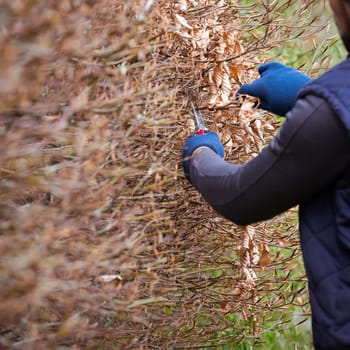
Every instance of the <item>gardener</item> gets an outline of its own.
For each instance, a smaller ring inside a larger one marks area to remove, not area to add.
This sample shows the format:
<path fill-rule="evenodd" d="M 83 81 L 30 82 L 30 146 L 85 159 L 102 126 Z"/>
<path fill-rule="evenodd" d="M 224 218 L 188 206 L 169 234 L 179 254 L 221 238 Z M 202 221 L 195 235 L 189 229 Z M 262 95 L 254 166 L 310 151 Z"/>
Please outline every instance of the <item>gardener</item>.
<path fill-rule="evenodd" d="M 296 70 L 274 62 L 259 66 L 260 79 L 240 87 L 238 94 L 247 94 L 259 98 L 261 108 L 287 118 L 278 134 L 258 156 L 241 166 L 223 161 L 224 149 L 217 134 L 212 132 L 202 135 L 195 135 L 188 139 L 184 148 L 184 168 L 187 178 L 219 214 L 239 225 L 245 225 L 270 218 L 294 206 L 299 204 L 300 237 L 303 256 L 308 278 L 312 313 L 314 345 L 316 349 L 333 350 L 350 349 L 350 55 L 347 59 L 317 79 L 312 80 Z M 330 0 L 336 23 L 346 48 L 350 53 L 350 0 Z"/>

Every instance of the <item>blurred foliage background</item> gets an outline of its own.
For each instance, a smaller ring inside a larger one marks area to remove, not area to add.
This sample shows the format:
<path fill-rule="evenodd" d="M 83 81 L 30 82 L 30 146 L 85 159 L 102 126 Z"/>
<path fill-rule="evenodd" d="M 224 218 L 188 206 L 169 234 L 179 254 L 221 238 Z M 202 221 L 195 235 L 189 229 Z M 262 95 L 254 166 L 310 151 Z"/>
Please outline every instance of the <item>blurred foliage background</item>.
<path fill-rule="evenodd" d="M 184 178 L 181 168 L 182 141 L 192 133 L 189 101 L 194 100 L 205 116 L 208 125 L 225 139 L 227 160 L 240 162 L 253 157 L 278 129 L 280 121 L 247 105 L 243 106 L 231 99 L 239 85 L 256 77 L 256 65 L 275 59 L 316 76 L 346 56 L 331 21 L 326 1 L 164 1 L 14 0 L 0 3 L 0 345 L 7 349 L 194 349 L 310 349 L 312 345 L 306 282 L 298 242 L 296 208 L 272 220 L 249 227 L 238 227 L 216 215 Z M 214 93 L 222 99 L 212 105 L 207 104 Z M 231 101 L 225 105 L 223 95 Z"/>

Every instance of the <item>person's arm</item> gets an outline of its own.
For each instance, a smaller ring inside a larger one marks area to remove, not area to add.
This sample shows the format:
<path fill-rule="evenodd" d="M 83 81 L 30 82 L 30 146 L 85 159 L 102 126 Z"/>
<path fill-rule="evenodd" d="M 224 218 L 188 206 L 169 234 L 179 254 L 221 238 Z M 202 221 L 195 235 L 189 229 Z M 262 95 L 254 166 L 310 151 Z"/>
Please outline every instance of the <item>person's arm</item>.
<path fill-rule="evenodd" d="M 325 101 L 315 96 L 309 96 L 303 99 L 298 100 L 292 111 L 287 114 L 287 118 L 276 137 L 272 141 L 258 156 L 245 164 L 240 166 L 229 163 L 208 148 L 202 148 L 195 151 L 190 164 L 190 180 L 207 201 L 218 213 L 239 225 L 244 225 L 270 218 L 306 200 L 326 187 L 332 184 L 350 164 L 350 141 L 340 120 Z"/>

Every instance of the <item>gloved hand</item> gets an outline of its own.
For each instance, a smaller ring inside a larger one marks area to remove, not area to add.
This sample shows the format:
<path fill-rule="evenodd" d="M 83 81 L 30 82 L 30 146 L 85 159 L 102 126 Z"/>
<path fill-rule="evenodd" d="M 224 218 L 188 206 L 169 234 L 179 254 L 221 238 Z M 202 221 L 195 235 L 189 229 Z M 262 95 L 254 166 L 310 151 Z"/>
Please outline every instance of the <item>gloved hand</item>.
<path fill-rule="evenodd" d="M 281 116 L 285 116 L 293 107 L 296 101 L 297 96 L 302 86 L 312 79 L 292 68 L 276 62 L 272 62 L 259 66 L 258 71 L 261 77 L 250 84 L 245 84 L 237 91 L 236 95 L 246 94 L 260 98 L 260 108 Z"/>
<path fill-rule="evenodd" d="M 183 164 L 184 172 L 188 180 L 190 181 L 189 175 L 190 171 L 190 165 L 191 157 L 194 151 L 199 147 L 205 146 L 210 148 L 220 156 L 223 158 L 224 156 L 224 148 L 221 142 L 217 133 L 213 132 L 209 132 L 202 135 L 194 135 L 189 138 L 185 143 L 183 151 Z"/>

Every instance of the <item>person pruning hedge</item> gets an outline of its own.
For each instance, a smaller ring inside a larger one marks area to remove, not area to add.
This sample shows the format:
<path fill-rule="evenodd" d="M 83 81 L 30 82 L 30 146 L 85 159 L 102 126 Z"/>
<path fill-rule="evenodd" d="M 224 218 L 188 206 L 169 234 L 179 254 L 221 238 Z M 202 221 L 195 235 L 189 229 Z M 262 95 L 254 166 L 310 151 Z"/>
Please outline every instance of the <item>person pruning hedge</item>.
<path fill-rule="evenodd" d="M 262 152 L 245 164 L 238 165 L 224 161 L 224 148 L 217 134 L 213 132 L 192 136 L 185 143 L 183 153 L 183 166 L 186 177 L 220 215 L 239 225 L 245 225 L 268 219 L 292 207 L 299 205 L 300 240 L 308 282 L 312 314 L 312 325 L 314 345 L 316 350 L 335 350 L 350 349 L 350 54 L 348 58 L 316 79 L 311 79 L 300 72 L 276 62 L 271 62 L 258 67 L 260 78 L 239 88 L 237 94 L 258 97 L 262 109 L 285 117 L 285 121 L 276 136 Z M 346 49 L 350 53 L 350 0 L 329 0 L 335 21 Z"/>

